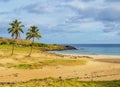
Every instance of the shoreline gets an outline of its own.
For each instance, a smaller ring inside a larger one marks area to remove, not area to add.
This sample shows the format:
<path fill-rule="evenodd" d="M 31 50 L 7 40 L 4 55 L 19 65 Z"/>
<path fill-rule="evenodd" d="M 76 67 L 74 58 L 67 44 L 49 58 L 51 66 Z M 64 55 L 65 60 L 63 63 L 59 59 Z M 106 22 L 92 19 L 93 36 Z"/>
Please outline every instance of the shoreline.
<path fill-rule="evenodd" d="M 85 54 L 87 55 L 83 54 L 65 54 L 53 52 L 49 52 L 47 53 L 52 53 L 53 55 L 57 55 L 68 56 L 72 56 L 76 58 L 76 57 L 80 58 L 78 57 L 85 58 L 92 59 L 92 60 L 100 62 L 113 63 L 120 63 L 120 56 L 116 55 L 89 55 Z"/>
<path fill-rule="evenodd" d="M 61 51 L 57 50 L 50 51 L 52 52 L 60 54 L 67 54 L 68 56 L 68 54 L 72 55 L 70 54 L 75 55 L 98 55 L 113 56 L 120 56 L 120 51 L 119 49 L 120 45 L 119 47 L 115 46 L 117 45 L 111 46 L 112 44 L 109 45 L 109 43 L 107 47 L 107 43 L 105 47 L 104 48 L 103 44 L 98 44 L 100 45 L 96 44 L 92 45 L 94 44 L 77 44 L 79 45 L 76 44 L 72 45 L 73 44 L 68 44 L 70 45 L 73 47 L 74 47 L 78 50 L 73 51 L 75 50 L 71 51 L 73 50 L 66 50 L 68 51 L 64 50 L 59 50 Z"/>
<path fill-rule="evenodd" d="M 96 54 L 67 54 L 55 52 L 50 51 L 46 51 L 46 52 L 54 54 L 62 55 L 69 56 L 84 56 L 97 57 L 107 57 L 114 58 L 112 57 L 120 58 L 120 55 L 108 55 Z"/>

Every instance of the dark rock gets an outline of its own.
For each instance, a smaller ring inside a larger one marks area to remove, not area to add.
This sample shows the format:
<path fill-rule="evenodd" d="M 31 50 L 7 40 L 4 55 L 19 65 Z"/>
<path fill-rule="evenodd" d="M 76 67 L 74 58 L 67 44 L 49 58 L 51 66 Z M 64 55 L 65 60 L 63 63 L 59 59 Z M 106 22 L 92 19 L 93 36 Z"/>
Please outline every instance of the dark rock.
<path fill-rule="evenodd" d="M 68 49 L 66 50 L 76 50 L 78 49 L 72 46 L 66 45 L 68 46 L 64 46 Z"/>

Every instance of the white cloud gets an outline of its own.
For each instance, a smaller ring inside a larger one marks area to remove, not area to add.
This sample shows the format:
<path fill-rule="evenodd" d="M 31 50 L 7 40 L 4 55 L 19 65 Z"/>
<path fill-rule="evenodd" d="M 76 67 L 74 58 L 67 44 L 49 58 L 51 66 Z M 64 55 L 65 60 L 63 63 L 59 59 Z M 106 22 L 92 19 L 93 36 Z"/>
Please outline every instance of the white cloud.
<path fill-rule="evenodd" d="M 10 2 L 6 4 L 7 3 L 2 2 L 0 10 L 1 10 L 0 13 L 1 18 L 3 18 L 3 23 L 4 21 L 6 25 L 7 24 L 11 21 L 17 18 L 17 19 L 21 21 L 29 28 L 30 25 L 35 25 L 39 26 L 39 27 L 42 32 L 43 33 L 47 35 L 48 34 L 59 33 L 64 34 L 62 33 L 73 34 L 80 34 L 77 36 L 80 36 L 82 34 L 84 36 L 88 35 L 90 33 L 97 35 L 100 34 L 101 36 L 105 34 L 112 36 L 110 32 L 114 32 L 114 35 L 119 35 L 120 31 L 118 26 L 114 26 L 117 24 L 120 24 L 120 2 L 117 0 L 93 0 L 31 0 L 33 1 L 27 0 L 22 1 L 20 0 L 11 0 Z M 5 21 L 6 18 L 9 21 Z M 19 5 L 16 4 L 19 3 Z M 14 5 L 14 6 L 11 5 L 15 4 Z M 9 10 L 8 8 L 9 6 Z"/>

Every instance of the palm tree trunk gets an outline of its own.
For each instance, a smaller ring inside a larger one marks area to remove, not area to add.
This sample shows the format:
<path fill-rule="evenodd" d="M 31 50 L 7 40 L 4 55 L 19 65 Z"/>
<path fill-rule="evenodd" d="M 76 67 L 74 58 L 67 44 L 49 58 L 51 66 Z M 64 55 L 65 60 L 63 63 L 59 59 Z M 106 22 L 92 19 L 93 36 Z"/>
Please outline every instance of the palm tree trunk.
<path fill-rule="evenodd" d="M 30 52 L 28 56 L 31 56 L 32 50 L 33 49 L 34 37 L 31 45 L 31 49 Z"/>
<path fill-rule="evenodd" d="M 12 47 L 12 51 L 11 55 L 13 55 L 14 51 L 14 50 L 15 38 L 13 41 Z"/>

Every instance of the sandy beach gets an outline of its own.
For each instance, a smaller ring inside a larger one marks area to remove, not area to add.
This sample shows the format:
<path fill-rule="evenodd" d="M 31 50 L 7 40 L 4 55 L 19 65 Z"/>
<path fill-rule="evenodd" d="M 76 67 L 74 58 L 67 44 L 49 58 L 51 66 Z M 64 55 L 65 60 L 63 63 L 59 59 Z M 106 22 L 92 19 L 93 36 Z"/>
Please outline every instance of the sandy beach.
<path fill-rule="evenodd" d="M 68 65 L 63 65 L 51 66 L 48 65 L 43 67 L 39 69 L 20 69 L 12 68 L 0 67 L 0 82 L 21 82 L 28 81 L 32 79 L 38 79 L 50 77 L 59 78 L 64 78 L 62 79 L 69 78 L 78 78 L 83 81 L 89 81 L 93 80 L 95 81 L 112 80 L 120 80 L 120 56 L 114 56 L 96 55 L 64 55 L 51 53 L 45 52 L 36 52 L 38 53 L 33 53 L 31 57 L 29 58 L 24 59 L 25 55 L 25 53 L 16 53 L 16 55 L 15 56 L 7 57 L 9 56 L 4 56 L 4 58 L 0 58 L 0 64 L 12 64 L 10 63 L 16 64 L 20 62 L 33 62 L 47 60 L 58 59 L 65 60 L 81 60 L 86 61 L 86 63 L 82 65 L 77 65 L 71 66 L 73 65 L 67 66 Z M 1 52 L 1 57 L 5 54 Z M 25 60 L 20 60 L 23 59 Z"/>

